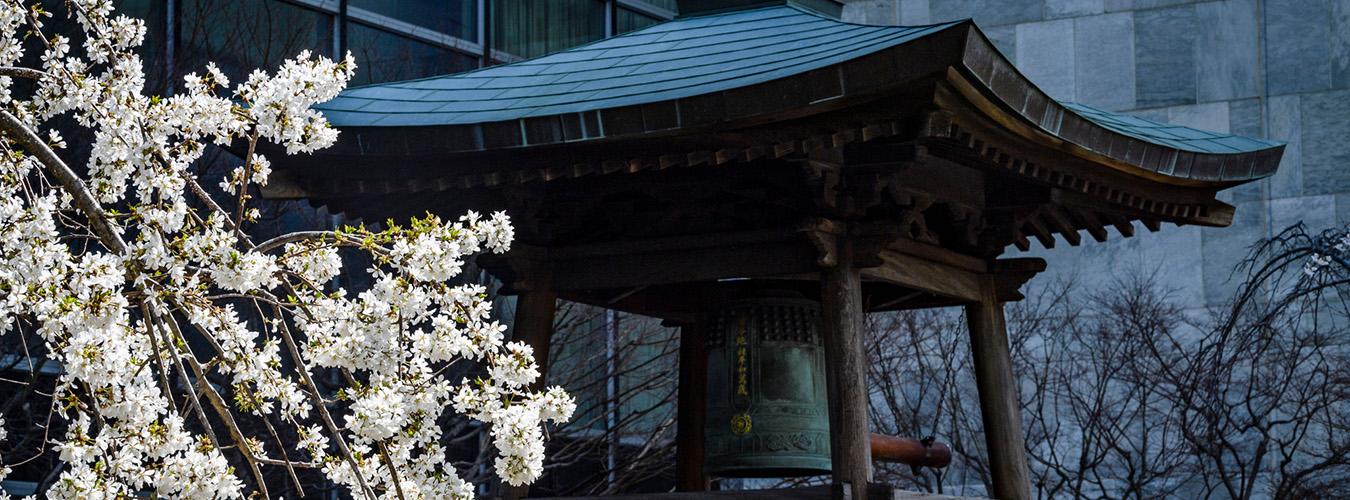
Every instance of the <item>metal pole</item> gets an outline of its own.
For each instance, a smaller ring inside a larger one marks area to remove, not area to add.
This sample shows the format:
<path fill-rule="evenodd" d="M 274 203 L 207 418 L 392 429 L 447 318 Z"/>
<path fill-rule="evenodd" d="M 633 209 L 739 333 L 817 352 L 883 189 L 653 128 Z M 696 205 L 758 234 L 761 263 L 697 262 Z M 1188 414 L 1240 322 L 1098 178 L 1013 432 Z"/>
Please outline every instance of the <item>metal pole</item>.
<path fill-rule="evenodd" d="M 617 429 L 619 408 L 616 400 L 617 394 L 617 346 L 619 323 L 618 312 L 609 308 L 606 312 L 606 320 L 605 324 L 606 336 L 605 352 L 606 356 L 606 397 L 605 401 L 606 413 L 606 435 L 608 440 L 606 458 L 607 474 L 606 479 L 607 490 L 611 492 L 616 483 L 617 457 L 619 449 L 619 438 Z"/>

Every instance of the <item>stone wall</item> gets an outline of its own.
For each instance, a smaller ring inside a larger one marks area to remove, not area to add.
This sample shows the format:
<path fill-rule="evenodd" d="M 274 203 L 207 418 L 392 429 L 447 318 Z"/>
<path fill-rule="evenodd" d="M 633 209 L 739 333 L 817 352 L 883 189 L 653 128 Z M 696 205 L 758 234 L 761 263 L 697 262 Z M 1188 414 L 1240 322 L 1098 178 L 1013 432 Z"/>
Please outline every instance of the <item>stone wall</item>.
<path fill-rule="evenodd" d="M 1199 128 L 1281 140 L 1289 143 L 1279 172 L 1272 178 L 1221 193 L 1220 198 L 1238 207 L 1232 228 L 1166 227 L 1157 234 L 1138 227 L 1136 237 L 1097 244 L 1087 237 L 1082 247 L 1069 247 L 1061 239 L 1055 249 L 1031 251 L 1048 259 L 1053 273 L 1037 281 L 1076 277 L 1090 286 L 1124 273 L 1151 272 L 1194 309 L 1221 304 L 1233 290 L 1232 269 L 1251 243 L 1300 221 L 1317 230 L 1350 223 L 1350 0 L 1232 0 L 1199 2 L 1184 0 L 862 0 L 846 2 L 846 20 L 877 24 L 925 24 L 971 17 L 1022 72 L 1056 98 Z"/>

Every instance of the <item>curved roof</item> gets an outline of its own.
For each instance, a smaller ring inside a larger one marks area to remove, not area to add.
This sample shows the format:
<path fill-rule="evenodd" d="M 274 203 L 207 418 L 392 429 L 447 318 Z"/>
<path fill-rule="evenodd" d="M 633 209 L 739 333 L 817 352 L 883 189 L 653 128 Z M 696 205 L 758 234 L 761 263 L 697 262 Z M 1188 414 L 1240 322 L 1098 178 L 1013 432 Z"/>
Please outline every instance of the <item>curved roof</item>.
<path fill-rule="evenodd" d="M 391 126 L 468 124 L 579 112 L 695 96 L 760 83 L 817 69 L 898 45 L 959 23 L 914 27 L 869 26 L 842 22 L 786 5 L 675 20 L 534 59 L 445 76 L 351 88 L 333 100 L 318 106 L 336 126 Z"/>
<path fill-rule="evenodd" d="M 467 145 L 454 150 L 480 150 L 594 139 L 732 119 L 732 97 L 719 98 L 715 118 L 688 112 L 699 99 L 755 85 L 768 85 L 794 80 L 788 87 L 775 87 L 780 100 L 809 105 L 848 95 L 856 85 L 843 79 L 867 80 L 861 90 L 870 91 L 898 80 L 907 67 L 929 67 L 938 53 L 922 46 L 936 35 L 963 27 L 979 32 L 967 21 L 924 26 L 872 26 L 847 23 L 788 5 L 784 5 L 679 19 L 535 59 L 457 74 L 352 88 L 318 107 L 336 127 L 364 129 L 369 136 L 390 128 L 476 129 L 446 143 Z M 1051 100 L 993 50 L 967 50 L 950 61 L 941 61 L 972 73 L 1007 108 L 1046 133 L 1104 155 L 1173 178 L 1228 182 L 1249 180 L 1269 175 L 1278 164 L 1281 143 L 1193 129 Z M 1207 157 L 1215 167 L 1188 171 L 1173 168 L 1166 157 L 1121 142 L 1147 142 L 1149 148 Z M 835 82 L 822 69 L 868 58 L 887 57 L 871 74 L 841 74 Z M 678 102 L 656 119 L 639 112 L 627 120 L 612 120 L 598 112 Z M 490 128 L 514 135 L 502 141 L 487 137 Z M 543 134 L 534 125 L 548 116 L 555 120 Z M 838 87 L 837 94 L 819 94 L 820 85 Z M 877 54 L 892 48 L 894 56 Z M 776 102 L 761 108 L 783 107 Z"/>

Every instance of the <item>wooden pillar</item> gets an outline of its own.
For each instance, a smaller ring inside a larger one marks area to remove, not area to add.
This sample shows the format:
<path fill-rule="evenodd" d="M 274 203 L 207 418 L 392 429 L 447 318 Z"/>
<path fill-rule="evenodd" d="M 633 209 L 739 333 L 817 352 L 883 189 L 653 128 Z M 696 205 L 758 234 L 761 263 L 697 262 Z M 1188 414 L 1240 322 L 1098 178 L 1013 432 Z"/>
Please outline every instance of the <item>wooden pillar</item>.
<path fill-rule="evenodd" d="M 1030 482 L 1022 429 L 1017 384 L 1012 372 L 1003 306 L 996 298 L 993 277 L 980 276 L 980 302 L 965 306 L 971 338 L 971 346 L 993 486 L 992 497 L 1007 500 L 1030 499 Z"/>
<path fill-rule="evenodd" d="M 851 244 L 845 235 L 838 238 L 833 265 L 827 266 L 822 272 L 822 328 L 826 362 L 832 461 L 832 478 L 836 484 L 847 482 L 852 486 L 852 498 L 866 500 L 867 487 L 873 476 L 870 448 L 869 415 L 869 402 L 866 380 L 867 361 L 864 340 L 865 328 L 862 304 L 860 271 L 854 266 Z"/>
<path fill-rule="evenodd" d="M 545 387 L 549 363 L 549 343 L 555 321 L 557 294 L 550 290 L 531 290 L 520 293 L 517 298 L 512 335 L 513 339 L 524 342 L 531 347 L 541 375 L 530 387 L 536 391 Z M 529 495 L 529 485 L 524 486 L 506 487 L 503 497 L 509 500 L 524 498 Z"/>
<path fill-rule="evenodd" d="M 709 489 L 708 479 L 704 470 L 707 375 L 707 361 L 705 347 L 705 323 L 682 323 L 680 334 L 678 397 L 677 405 L 676 486 L 677 491 L 705 491 Z"/>
<path fill-rule="evenodd" d="M 524 291 L 517 296 L 516 310 L 513 321 L 513 339 L 522 341 L 529 345 L 532 349 L 541 374 L 532 387 L 536 390 L 545 386 L 549 356 L 549 342 L 553 329 L 555 318 L 557 294 L 550 290 Z"/>

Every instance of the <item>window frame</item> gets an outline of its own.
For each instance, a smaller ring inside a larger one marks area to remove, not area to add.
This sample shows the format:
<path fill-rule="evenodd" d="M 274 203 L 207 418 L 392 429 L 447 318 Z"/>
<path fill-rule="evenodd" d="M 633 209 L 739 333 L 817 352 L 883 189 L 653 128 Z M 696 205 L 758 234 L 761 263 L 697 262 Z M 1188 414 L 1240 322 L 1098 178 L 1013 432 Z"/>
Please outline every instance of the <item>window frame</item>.
<path fill-rule="evenodd" d="M 519 56 L 491 47 L 492 0 L 476 0 L 476 39 L 472 40 L 360 8 L 347 5 L 347 0 L 273 0 L 330 16 L 333 31 L 330 57 L 339 57 L 347 45 L 346 27 L 348 23 L 354 22 L 437 47 L 457 52 L 477 59 L 479 67 L 522 60 Z M 596 0 L 605 11 L 605 39 L 617 35 L 617 9 L 622 8 L 663 21 L 674 19 L 677 13 L 644 0 Z M 170 69 L 175 68 L 176 48 L 180 25 L 177 18 L 181 13 L 180 0 L 167 0 L 166 15 L 166 63 Z"/>

